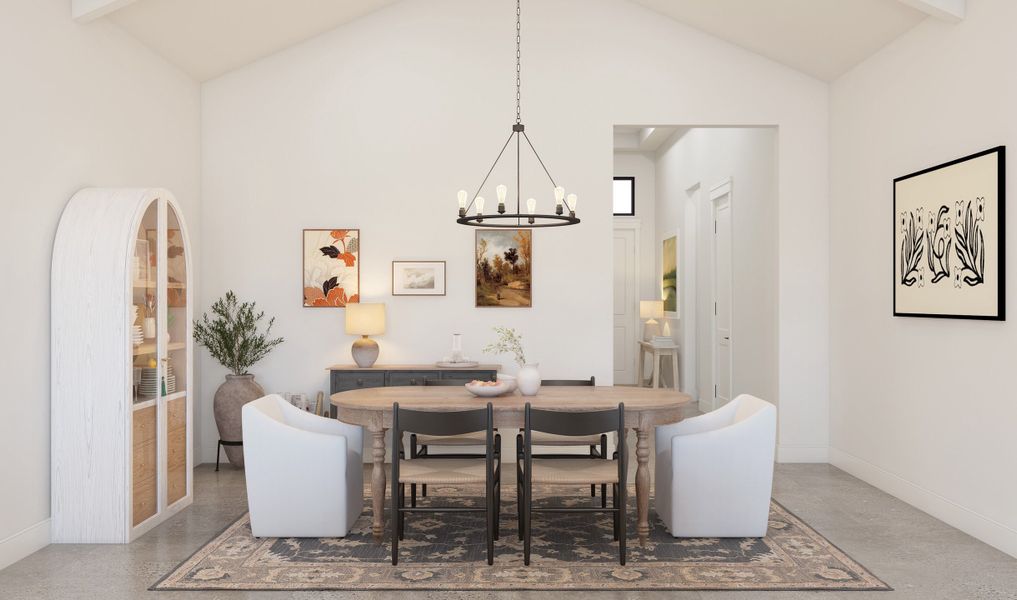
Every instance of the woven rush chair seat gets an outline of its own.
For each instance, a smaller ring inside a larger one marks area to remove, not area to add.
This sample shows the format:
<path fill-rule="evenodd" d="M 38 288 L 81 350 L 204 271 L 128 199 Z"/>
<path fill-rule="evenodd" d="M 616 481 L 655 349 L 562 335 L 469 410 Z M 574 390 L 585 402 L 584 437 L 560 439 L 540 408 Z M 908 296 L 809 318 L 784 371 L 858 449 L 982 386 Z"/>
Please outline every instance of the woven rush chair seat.
<path fill-rule="evenodd" d="M 442 446 L 482 446 L 486 444 L 486 432 L 476 432 L 454 436 L 440 436 L 417 434 L 415 437 L 416 444 L 425 446 L 429 445 Z"/>
<path fill-rule="evenodd" d="M 481 484 L 486 483 L 486 467 L 485 463 L 476 459 L 419 458 L 400 461 L 399 478 L 399 483 L 409 483 L 438 485 Z M 494 467 L 497 469 L 497 460 Z"/>
<path fill-rule="evenodd" d="M 550 485 L 595 484 L 613 484 L 618 482 L 618 470 L 617 465 L 614 461 L 583 458 L 574 459 L 532 459 L 532 482 Z"/>
<path fill-rule="evenodd" d="M 569 436 L 533 431 L 531 435 L 533 444 L 547 446 L 599 446 L 601 443 L 601 435 L 575 436 Z"/>

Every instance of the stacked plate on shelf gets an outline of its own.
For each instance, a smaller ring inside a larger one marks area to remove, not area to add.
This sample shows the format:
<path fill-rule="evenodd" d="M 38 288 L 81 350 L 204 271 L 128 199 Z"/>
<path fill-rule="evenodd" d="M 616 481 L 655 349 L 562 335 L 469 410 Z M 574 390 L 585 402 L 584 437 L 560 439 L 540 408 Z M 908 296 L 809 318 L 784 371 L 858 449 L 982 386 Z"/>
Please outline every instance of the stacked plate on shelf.
<path fill-rule="evenodd" d="M 132 305 L 132 321 L 131 319 L 132 327 L 131 336 L 133 345 L 136 346 L 141 345 L 144 340 L 142 326 L 134 324 L 137 320 L 139 311 L 138 305 Z"/>
<path fill-rule="evenodd" d="M 142 371 L 139 387 L 139 395 L 142 397 L 148 397 L 153 398 L 159 395 L 158 369 L 154 368 L 144 367 Z"/>
<path fill-rule="evenodd" d="M 166 391 L 167 395 L 176 393 L 176 377 L 171 364 L 167 364 L 166 387 Z"/>

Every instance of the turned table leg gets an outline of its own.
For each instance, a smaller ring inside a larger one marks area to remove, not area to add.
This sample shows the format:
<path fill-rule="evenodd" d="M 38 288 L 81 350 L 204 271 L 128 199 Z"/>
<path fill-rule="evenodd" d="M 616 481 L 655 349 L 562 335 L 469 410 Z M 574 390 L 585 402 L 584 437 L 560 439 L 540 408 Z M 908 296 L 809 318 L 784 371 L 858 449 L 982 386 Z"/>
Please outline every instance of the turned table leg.
<path fill-rule="evenodd" d="M 641 427 L 636 429 L 637 440 L 636 449 L 637 467 L 635 479 L 637 503 L 637 530 L 641 547 L 645 546 L 650 533 L 649 514 L 650 478 L 648 466 L 648 460 L 650 455 L 649 440 L 649 428 Z"/>
<path fill-rule="evenodd" d="M 375 540 L 381 542 L 384 532 L 384 523 L 386 488 L 385 458 L 386 450 L 385 438 L 386 430 L 383 429 L 371 432 L 373 441 L 372 496 L 373 520 L 372 527 Z"/>

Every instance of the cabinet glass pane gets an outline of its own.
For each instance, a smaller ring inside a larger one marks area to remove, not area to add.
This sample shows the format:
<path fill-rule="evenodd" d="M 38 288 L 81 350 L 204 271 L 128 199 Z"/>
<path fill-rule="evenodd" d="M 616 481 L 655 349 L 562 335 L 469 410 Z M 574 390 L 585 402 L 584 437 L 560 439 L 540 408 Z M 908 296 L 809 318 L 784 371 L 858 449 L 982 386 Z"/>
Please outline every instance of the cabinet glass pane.
<path fill-rule="evenodd" d="M 178 217 L 171 205 L 167 210 L 167 234 L 166 257 L 167 293 L 167 329 L 168 333 L 167 352 L 166 394 L 170 395 L 186 392 L 187 372 L 188 363 L 187 356 L 187 333 L 188 329 L 187 310 L 187 260 Z"/>
<path fill-rule="evenodd" d="M 131 324 L 130 334 L 133 351 L 133 399 L 136 404 L 157 398 L 159 390 L 159 379 L 156 337 L 159 323 L 157 274 L 159 265 L 157 236 L 158 216 L 158 203 L 154 202 L 147 209 L 135 239 L 134 253 L 131 264 L 132 294 L 132 316 L 136 315 Z"/>

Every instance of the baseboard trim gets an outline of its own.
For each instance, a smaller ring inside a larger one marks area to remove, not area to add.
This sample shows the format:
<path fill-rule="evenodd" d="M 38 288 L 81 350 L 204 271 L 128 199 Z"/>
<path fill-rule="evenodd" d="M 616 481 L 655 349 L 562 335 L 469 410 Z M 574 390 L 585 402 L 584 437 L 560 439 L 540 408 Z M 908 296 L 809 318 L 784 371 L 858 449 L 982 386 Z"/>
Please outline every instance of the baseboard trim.
<path fill-rule="evenodd" d="M 9 566 L 50 544 L 51 538 L 51 520 L 47 518 L 0 541 L 0 570 Z"/>
<path fill-rule="evenodd" d="M 830 448 L 830 463 L 850 474 L 884 491 L 940 520 L 1005 553 L 1017 558 L 1017 530 L 985 516 L 856 456 L 835 448 Z"/>
<path fill-rule="evenodd" d="M 829 462 L 829 447 L 825 446 L 808 446 L 786 445 L 778 445 L 777 452 L 777 463 L 825 463 Z"/>

